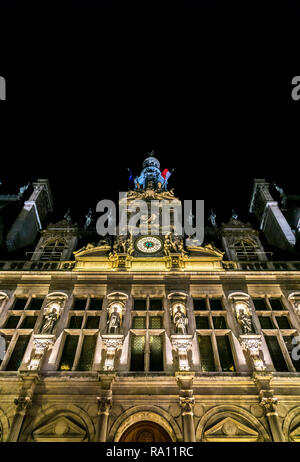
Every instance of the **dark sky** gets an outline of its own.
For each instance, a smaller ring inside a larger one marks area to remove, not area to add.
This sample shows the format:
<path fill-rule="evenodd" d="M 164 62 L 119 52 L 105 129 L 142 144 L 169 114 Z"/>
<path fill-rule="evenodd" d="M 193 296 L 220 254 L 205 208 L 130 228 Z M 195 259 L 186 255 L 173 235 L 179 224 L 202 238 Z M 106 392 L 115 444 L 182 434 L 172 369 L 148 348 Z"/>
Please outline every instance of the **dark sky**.
<path fill-rule="evenodd" d="M 279 8 L 265 1 L 265 7 L 225 8 L 212 2 L 209 7 L 197 8 L 195 2 L 190 2 L 187 8 L 162 9 L 149 4 L 145 7 L 118 8 L 114 2 L 108 8 L 91 8 L 58 9 L 54 1 L 53 8 L 38 10 L 32 16 L 29 10 L 0 9 L 5 27 L 1 30 L 1 50 L 0 73 L 7 78 L 7 101 L 1 105 L 1 192 L 15 193 L 25 182 L 39 178 L 50 178 L 58 218 L 69 206 L 77 220 L 82 220 L 89 207 L 94 208 L 99 199 L 117 197 L 118 191 L 127 189 L 127 166 L 137 175 L 147 152 L 154 149 L 162 168 L 175 169 L 169 184 L 180 198 L 205 200 L 206 213 L 212 206 L 221 221 L 229 219 L 233 207 L 242 219 L 248 219 L 247 213 L 253 178 L 265 178 L 275 181 L 289 193 L 299 193 L 299 176 L 297 162 L 299 155 L 299 121 L 300 103 L 291 100 L 291 79 L 300 73 L 297 33 L 298 28 L 295 2 L 285 2 L 285 8 Z"/>

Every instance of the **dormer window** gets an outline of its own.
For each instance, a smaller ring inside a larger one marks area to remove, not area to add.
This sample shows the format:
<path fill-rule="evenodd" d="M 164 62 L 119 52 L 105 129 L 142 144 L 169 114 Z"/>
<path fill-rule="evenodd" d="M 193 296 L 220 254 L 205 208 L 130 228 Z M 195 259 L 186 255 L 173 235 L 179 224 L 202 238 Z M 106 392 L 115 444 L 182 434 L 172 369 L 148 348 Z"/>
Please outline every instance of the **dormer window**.
<path fill-rule="evenodd" d="M 62 259 L 62 254 L 66 247 L 66 242 L 61 239 L 54 239 L 56 240 L 48 241 L 42 250 L 41 258 L 40 259 L 45 261 L 58 261 Z"/>
<path fill-rule="evenodd" d="M 234 248 L 236 255 L 237 259 L 241 261 L 254 261 L 258 260 L 258 256 L 257 253 L 259 250 L 259 248 L 257 244 L 249 240 L 240 240 L 234 244 Z"/>

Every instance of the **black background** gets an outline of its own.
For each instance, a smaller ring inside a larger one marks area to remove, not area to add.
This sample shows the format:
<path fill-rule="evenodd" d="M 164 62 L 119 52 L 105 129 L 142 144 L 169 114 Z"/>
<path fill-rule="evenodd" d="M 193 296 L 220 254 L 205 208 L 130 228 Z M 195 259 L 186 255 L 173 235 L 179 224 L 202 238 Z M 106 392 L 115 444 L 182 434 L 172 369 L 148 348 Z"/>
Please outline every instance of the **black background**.
<path fill-rule="evenodd" d="M 138 175 L 147 152 L 154 150 L 161 163 L 161 168 L 175 169 L 169 184 L 180 198 L 205 200 L 206 216 L 213 206 L 218 222 L 229 220 L 233 207 L 242 220 L 248 220 L 248 206 L 254 177 L 275 181 L 289 193 L 299 193 L 298 169 L 299 145 L 299 117 L 300 103 L 291 99 L 292 78 L 299 73 L 298 2 L 204 2 L 190 1 L 177 3 L 139 2 L 71 2 L 19 5 L 1 6 L 1 50 L 0 73 L 7 79 L 7 102 L 0 102 L 1 124 L 1 193 L 14 193 L 29 180 L 49 177 L 55 201 L 57 220 L 71 207 L 72 219 L 82 224 L 89 208 L 95 209 L 96 203 L 103 198 L 117 199 L 117 193 L 128 189 L 127 167 Z"/>

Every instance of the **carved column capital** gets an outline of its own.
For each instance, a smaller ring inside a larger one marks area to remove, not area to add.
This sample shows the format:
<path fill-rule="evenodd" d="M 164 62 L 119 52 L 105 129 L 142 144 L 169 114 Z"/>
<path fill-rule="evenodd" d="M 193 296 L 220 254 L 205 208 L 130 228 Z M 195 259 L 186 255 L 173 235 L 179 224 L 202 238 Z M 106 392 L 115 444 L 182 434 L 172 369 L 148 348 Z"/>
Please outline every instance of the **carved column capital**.
<path fill-rule="evenodd" d="M 32 406 L 32 400 L 30 396 L 26 395 L 26 396 L 19 397 L 19 398 L 14 400 L 14 404 L 16 405 L 16 412 L 20 414 L 26 414 L 27 410 Z"/>
<path fill-rule="evenodd" d="M 180 397 L 180 405 L 182 409 L 182 416 L 187 415 L 192 415 L 193 417 L 193 411 L 195 402 L 195 398 L 193 397 Z"/>
<path fill-rule="evenodd" d="M 270 396 L 268 397 L 262 397 L 260 401 L 260 405 L 264 407 L 269 415 L 271 413 L 276 413 L 277 415 L 276 407 L 278 403 L 278 398 Z"/>
<path fill-rule="evenodd" d="M 107 415 L 108 417 L 111 408 L 112 406 L 112 398 L 109 396 L 105 397 L 97 397 L 98 405 L 98 415 Z"/>

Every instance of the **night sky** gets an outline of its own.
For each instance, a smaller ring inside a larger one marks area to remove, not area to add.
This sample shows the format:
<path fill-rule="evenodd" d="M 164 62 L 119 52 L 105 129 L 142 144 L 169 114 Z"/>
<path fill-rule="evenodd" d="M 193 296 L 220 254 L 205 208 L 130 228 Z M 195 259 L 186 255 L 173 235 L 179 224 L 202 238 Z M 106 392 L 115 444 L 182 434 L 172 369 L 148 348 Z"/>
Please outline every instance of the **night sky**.
<path fill-rule="evenodd" d="M 242 220 L 249 220 L 248 207 L 254 177 L 275 181 L 288 193 L 299 194 L 299 121 L 300 103 L 291 100 L 291 79 L 300 73 L 296 35 L 298 29 L 295 2 L 287 2 L 284 9 L 258 8 L 233 11 L 212 3 L 209 7 L 196 8 L 196 2 L 189 2 L 187 8 L 163 10 L 153 6 L 132 8 L 94 8 L 90 1 L 85 9 L 50 9 L 40 13 L 45 21 L 35 21 L 27 9 L 16 15 L 14 9 L 1 9 L 4 27 L 1 31 L 1 42 L 7 45 L 1 50 L 0 73 L 7 78 L 7 102 L 0 104 L 1 122 L 0 148 L 1 152 L 0 193 L 16 193 L 21 185 L 38 178 L 49 178 L 55 202 L 55 219 L 60 219 L 70 206 L 73 220 L 83 224 L 85 215 L 102 198 L 118 198 L 118 191 L 126 191 L 128 187 L 127 167 L 138 175 L 147 152 L 154 150 L 162 168 L 175 169 L 169 183 L 180 199 L 204 199 L 207 217 L 212 206 L 217 215 L 217 222 L 228 221 L 233 207 Z"/>

